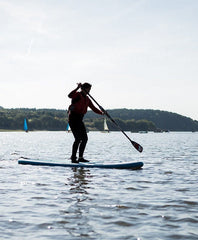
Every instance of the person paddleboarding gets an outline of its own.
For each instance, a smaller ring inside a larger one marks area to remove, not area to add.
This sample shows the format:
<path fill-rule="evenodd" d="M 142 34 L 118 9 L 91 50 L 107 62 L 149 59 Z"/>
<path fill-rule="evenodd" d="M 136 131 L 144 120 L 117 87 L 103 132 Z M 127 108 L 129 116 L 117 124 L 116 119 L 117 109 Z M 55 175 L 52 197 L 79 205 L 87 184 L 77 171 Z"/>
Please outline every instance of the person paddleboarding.
<path fill-rule="evenodd" d="M 90 99 L 87 95 L 90 92 L 91 88 L 91 84 L 87 83 L 82 84 L 78 82 L 78 86 L 72 91 L 68 94 L 68 97 L 71 98 L 71 104 L 68 111 L 69 117 L 69 124 L 72 132 L 75 139 L 73 144 L 72 147 L 72 152 L 71 159 L 72 163 L 86 162 L 90 162 L 88 160 L 84 159 L 83 155 L 85 150 L 88 139 L 87 133 L 83 120 L 83 118 L 87 111 L 88 107 L 92 109 L 95 113 L 102 115 L 104 114 L 104 112 L 95 107 Z M 76 155 L 78 150 L 79 150 L 79 155 L 78 160 Z M 79 91 L 77 90 L 82 89 Z"/>

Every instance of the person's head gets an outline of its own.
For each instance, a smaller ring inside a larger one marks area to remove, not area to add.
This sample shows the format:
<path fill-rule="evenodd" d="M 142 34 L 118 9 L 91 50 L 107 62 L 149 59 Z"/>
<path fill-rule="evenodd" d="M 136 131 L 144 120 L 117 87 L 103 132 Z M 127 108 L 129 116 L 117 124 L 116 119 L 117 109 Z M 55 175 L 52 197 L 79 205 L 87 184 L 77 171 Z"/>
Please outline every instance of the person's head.
<path fill-rule="evenodd" d="M 91 89 L 91 87 L 92 85 L 88 83 L 83 83 L 85 84 L 82 84 L 81 88 L 83 92 L 83 89 L 85 93 L 89 93 Z"/>

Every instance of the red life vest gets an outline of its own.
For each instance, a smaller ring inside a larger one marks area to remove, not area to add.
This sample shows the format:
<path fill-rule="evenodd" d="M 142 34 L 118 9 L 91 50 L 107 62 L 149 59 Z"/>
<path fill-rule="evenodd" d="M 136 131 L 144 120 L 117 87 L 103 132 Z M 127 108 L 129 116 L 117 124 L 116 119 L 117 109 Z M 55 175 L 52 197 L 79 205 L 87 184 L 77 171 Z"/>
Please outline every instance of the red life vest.
<path fill-rule="evenodd" d="M 94 112 L 98 114 L 102 114 L 102 112 L 94 106 L 92 102 L 87 95 L 84 95 L 80 92 L 73 92 L 71 96 L 72 100 L 72 104 L 69 106 L 69 110 L 72 112 L 79 114 L 86 114 L 88 106 L 89 107 L 94 111 Z"/>
<path fill-rule="evenodd" d="M 87 109 L 89 105 L 89 100 L 91 100 L 87 97 L 89 96 L 84 96 L 79 92 L 75 92 L 72 97 L 72 103 L 69 107 L 69 110 L 78 114 L 85 114 L 87 111 Z"/>

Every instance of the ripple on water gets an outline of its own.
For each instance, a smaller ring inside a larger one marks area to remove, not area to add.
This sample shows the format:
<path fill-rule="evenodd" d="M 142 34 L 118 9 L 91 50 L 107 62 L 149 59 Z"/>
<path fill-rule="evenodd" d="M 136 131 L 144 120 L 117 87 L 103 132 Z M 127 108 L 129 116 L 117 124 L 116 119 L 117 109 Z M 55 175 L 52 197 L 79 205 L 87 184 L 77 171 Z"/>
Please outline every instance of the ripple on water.
<path fill-rule="evenodd" d="M 64 156 L 69 156 L 72 140 L 72 135 L 59 132 L 35 132 L 27 135 L 21 133 L 0 135 L 0 145 L 3 141 L 3 149 L 0 154 L 1 158 L 0 175 L 0 188 L 1 192 L 0 199 L 0 234 L 2 239 L 29 239 L 61 239 L 79 240 L 84 239 L 114 239 L 147 240 L 160 239 L 167 240 L 178 239 L 193 240 L 198 238 L 197 226 L 198 222 L 198 210 L 197 196 L 198 188 L 197 181 L 198 177 L 197 170 L 197 135 L 188 133 L 153 134 L 149 133 L 145 136 L 138 134 L 133 134 L 134 140 L 143 142 L 144 152 L 140 154 L 128 148 L 128 144 L 121 134 L 117 133 L 106 134 L 94 133 L 89 134 L 90 140 L 87 149 L 86 156 L 99 162 L 107 162 L 111 159 L 116 162 L 124 161 L 144 161 L 143 170 L 139 171 L 96 169 L 70 169 L 43 167 L 23 166 L 17 164 L 16 156 L 32 157 L 43 160 L 52 159 L 59 161 L 67 161 Z"/>

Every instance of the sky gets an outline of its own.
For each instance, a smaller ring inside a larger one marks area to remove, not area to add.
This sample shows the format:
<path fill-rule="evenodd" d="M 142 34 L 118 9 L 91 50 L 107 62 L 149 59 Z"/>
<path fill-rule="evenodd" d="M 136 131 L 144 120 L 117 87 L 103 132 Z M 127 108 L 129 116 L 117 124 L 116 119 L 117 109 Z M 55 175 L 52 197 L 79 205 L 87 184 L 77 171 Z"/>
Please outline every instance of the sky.
<path fill-rule="evenodd" d="M 46 108 L 67 109 L 71 101 L 67 96 L 69 92 L 75 88 L 77 83 L 88 82 L 92 84 L 91 94 L 101 106 L 106 109 L 126 108 L 131 109 L 152 109 L 173 112 L 198 120 L 198 99 L 197 95 L 198 81 L 198 0 L 192 0 L 63 0 L 0 0 L 0 106 L 7 108 Z"/>

